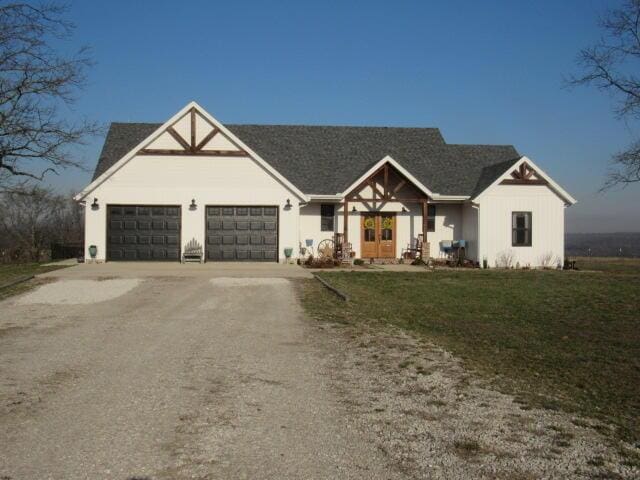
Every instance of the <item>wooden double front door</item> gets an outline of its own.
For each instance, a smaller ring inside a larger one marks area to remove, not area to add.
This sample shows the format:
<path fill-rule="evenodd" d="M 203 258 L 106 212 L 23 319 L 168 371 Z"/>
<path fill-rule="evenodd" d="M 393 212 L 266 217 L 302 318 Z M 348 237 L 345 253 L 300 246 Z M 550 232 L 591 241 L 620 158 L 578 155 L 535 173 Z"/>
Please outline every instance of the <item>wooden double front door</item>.
<path fill-rule="evenodd" d="M 369 213 L 361 215 L 361 258 L 395 258 L 396 254 L 396 216 L 392 213 Z"/>

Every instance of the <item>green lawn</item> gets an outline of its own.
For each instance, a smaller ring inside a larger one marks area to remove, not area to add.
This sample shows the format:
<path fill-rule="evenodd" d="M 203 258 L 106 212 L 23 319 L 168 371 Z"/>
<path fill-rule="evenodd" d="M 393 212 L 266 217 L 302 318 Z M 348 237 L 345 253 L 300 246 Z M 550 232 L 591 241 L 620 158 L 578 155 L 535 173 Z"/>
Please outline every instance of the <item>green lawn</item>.
<path fill-rule="evenodd" d="M 19 293 L 33 286 L 35 282 L 31 281 L 26 282 L 7 288 L 1 288 L 2 287 L 22 278 L 67 267 L 65 266 L 46 266 L 36 263 L 22 263 L 20 264 L 0 264 L 0 298 L 1 299 L 14 294 Z"/>
<path fill-rule="evenodd" d="M 485 376 L 502 390 L 517 395 L 521 401 L 529 405 L 575 412 L 614 424 L 619 438 L 640 441 L 640 261 L 636 260 L 634 271 L 626 261 L 623 266 L 602 268 L 595 272 L 529 271 L 437 271 L 430 273 L 390 273 L 322 272 L 323 278 L 349 295 L 352 301 L 345 303 L 322 288 L 319 282 L 308 281 L 303 290 L 303 303 L 313 317 L 331 321 L 399 326 L 446 348 L 465 360 L 468 367 Z"/>

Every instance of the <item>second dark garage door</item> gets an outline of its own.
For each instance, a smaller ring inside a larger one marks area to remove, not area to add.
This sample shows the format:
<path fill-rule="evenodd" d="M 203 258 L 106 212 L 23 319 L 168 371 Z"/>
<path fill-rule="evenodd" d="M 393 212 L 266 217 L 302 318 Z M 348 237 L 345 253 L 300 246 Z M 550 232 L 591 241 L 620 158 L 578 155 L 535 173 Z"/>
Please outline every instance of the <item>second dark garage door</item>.
<path fill-rule="evenodd" d="M 278 261 L 278 208 L 274 206 L 207 206 L 206 211 L 206 259 L 212 261 Z"/>

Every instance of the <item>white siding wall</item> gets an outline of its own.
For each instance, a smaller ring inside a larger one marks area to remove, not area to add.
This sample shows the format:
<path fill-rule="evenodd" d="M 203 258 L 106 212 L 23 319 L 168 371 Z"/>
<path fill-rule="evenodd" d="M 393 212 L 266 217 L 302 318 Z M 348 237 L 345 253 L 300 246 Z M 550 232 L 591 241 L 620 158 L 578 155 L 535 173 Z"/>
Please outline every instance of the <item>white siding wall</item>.
<path fill-rule="evenodd" d="M 469 203 L 465 203 L 462 207 L 462 224 L 463 238 L 466 242 L 466 257 L 475 261 L 480 261 L 478 254 L 478 209 L 473 206 Z"/>
<path fill-rule="evenodd" d="M 427 240 L 430 244 L 430 256 L 436 258 L 445 256 L 440 247 L 441 240 L 455 240 L 466 239 L 463 234 L 462 215 L 462 204 L 436 204 L 436 209 L 435 232 L 427 232 Z"/>
<path fill-rule="evenodd" d="M 554 255 L 556 262 L 564 262 L 564 202 L 551 190 L 545 186 L 535 186 L 499 185 L 484 194 L 480 201 L 480 218 L 479 253 L 480 261 L 486 257 L 490 267 L 495 267 L 497 258 L 505 252 L 512 253 L 521 266 L 540 266 L 542 257 L 547 254 Z M 512 215 L 514 211 L 532 211 L 532 247 L 512 247 Z"/>
<path fill-rule="evenodd" d="M 266 205 L 279 207 L 279 258 L 284 259 L 284 248 L 293 247 L 295 256 L 298 252 L 299 213 L 297 197 L 270 174 L 250 158 L 238 158 L 178 156 L 136 156 L 88 195 L 85 222 L 85 256 L 89 259 L 88 247 L 95 244 L 98 248 L 97 260 L 104 260 L 106 251 L 106 205 L 111 204 L 154 204 L 182 206 L 182 227 L 181 236 L 182 248 L 192 237 L 204 246 L 205 224 L 205 205 Z M 93 211 L 89 206 L 95 196 L 101 208 Z M 198 208 L 194 211 L 189 210 L 190 200 L 195 198 Z M 294 206 L 288 210 L 283 209 L 288 198 Z"/>

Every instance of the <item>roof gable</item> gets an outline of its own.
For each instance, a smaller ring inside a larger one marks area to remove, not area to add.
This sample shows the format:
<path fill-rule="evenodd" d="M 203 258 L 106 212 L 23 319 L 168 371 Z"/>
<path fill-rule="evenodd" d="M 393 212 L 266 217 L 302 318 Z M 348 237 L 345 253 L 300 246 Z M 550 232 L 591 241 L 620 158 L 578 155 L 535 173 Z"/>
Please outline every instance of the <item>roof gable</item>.
<path fill-rule="evenodd" d="M 523 156 L 515 162 L 505 162 L 495 166 L 491 169 L 493 175 L 502 167 L 502 172 L 495 176 L 494 179 L 481 189 L 477 189 L 471 199 L 476 202 L 480 201 L 482 197 L 494 187 L 498 185 L 519 185 L 525 187 L 528 185 L 543 185 L 548 187 L 568 205 L 572 205 L 578 202 L 531 160 L 527 156 Z"/>
<path fill-rule="evenodd" d="M 195 102 L 191 102 L 162 125 L 155 125 L 155 129 L 145 137 L 141 139 L 121 157 L 107 157 L 102 155 L 91 183 L 81 192 L 75 196 L 76 201 L 84 198 L 125 164 L 137 155 L 200 155 L 212 157 L 221 156 L 242 156 L 250 158 L 302 200 L 307 200 L 306 195 L 262 158 Z M 109 149 L 110 152 L 121 150 L 119 147 Z M 106 142 L 102 152 L 107 149 Z M 145 124 L 150 126 L 155 124 Z"/>

